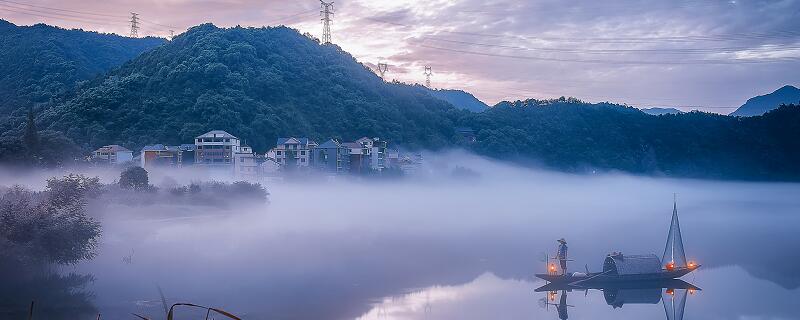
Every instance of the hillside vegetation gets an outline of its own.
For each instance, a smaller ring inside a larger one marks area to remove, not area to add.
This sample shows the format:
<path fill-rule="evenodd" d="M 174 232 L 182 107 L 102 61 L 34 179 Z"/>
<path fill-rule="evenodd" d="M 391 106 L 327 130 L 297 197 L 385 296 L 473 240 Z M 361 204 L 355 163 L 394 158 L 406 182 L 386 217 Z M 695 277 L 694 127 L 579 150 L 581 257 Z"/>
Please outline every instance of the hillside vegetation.
<path fill-rule="evenodd" d="M 0 161 L 60 165 L 58 158 L 73 159 L 104 144 L 120 144 L 134 151 L 153 143 L 174 144 L 192 142 L 194 137 L 212 129 L 225 130 L 244 139 L 258 152 L 265 152 L 281 136 L 304 136 L 321 141 L 331 138 L 352 139 L 364 136 L 381 137 L 402 148 L 417 149 L 467 148 L 496 159 L 577 172 L 604 170 L 687 177 L 782 180 L 800 180 L 800 158 L 797 137 L 800 133 L 800 107 L 786 106 L 761 116 L 746 118 L 696 112 L 652 116 L 633 108 L 607 103 L 591 104 L 572 98 L 504 102 L 481 112 L 459 110 L 421 86 L 385 82 L 336 45 L 321 45 L 316 39 L 285 27 L 223 29 L 207 23 L 193 28 L 168 43 L 156 47 L 98 77 L 80 83 L 70 92 L 57 81 L 47 103 L 39 105 L 35 119 L 17 120 L 13 129 L 0 138 Z M 470 145 L 456 132 L 458 127 L 473 128 L 478 140 Z M 33 71 L 16 75 L 16 82 L 44 81 Z"/>
<path fill-rule="evenodd" d="M 136 39 L 79 30 L 67 30 L 41 24 L 30 26 L 17 26 L 4 20 L 0 20 L 0 133 L 15 129 L 19 129 L 24 120 L 26 110 L 48 102 L 55 97 L 72 91 L 77 83 L 95 77 L 123 64 L 145 51 L 164 43 L 163 39 L 152 38 Z"/>
<path fill-rule="evenodd" d="M 634 108 L 610 104 L 588 104 L 577 100 L 564 98 L 556 100 L 532 100 L 502 103 L 468 120 L 472 127 L 479 128 L 475 148 L 480 153 L 494 157 L 505 157 L 520 161 L 533 161 L 550 167 L 573 171 L 588 171 L 599 169 L 689 177 L 785 180 L 800 180 L 800 140 L 796 139 L 800 131 L 800 107 L 794 105 L 784 106 L 763 116 L 742 118 L 699 112 L 655 116 L 646 114 Z"/>
<path fill-rule="evenodd" d="M 91 146 L 119 143 L 137 151 L 143 144 L 192 142 L 194 137 L 212 129 L 226 130 L 241 137 L 258 150 L 267 150 L 279 136 L 336 137 L 350 139 L 366 136 L 376 136 L 413 147 L 436 148 L 451 145 L 456 139 L 453 122 L 462 112 L 445 102 L 430 96 L 422 88 L 396 84 L 386 84 L 351 56 L 334 45 L 320 45 L 317 41 L 286 27 L 220 29 L 208 23 L 193 28 L 168 44 L 150 51 L 80 89 L 77 96 L 50 110 L 41 120 L 51 129 L 65 132 L 68 137 Z"/>

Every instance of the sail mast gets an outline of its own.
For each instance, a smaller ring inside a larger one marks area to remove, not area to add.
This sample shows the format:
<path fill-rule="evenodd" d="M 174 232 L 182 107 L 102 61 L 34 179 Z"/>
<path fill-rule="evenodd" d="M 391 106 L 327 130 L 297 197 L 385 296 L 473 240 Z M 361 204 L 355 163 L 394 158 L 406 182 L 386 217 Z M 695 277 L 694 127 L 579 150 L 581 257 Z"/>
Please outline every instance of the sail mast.
<path fill-rule="evenodd" d="M 673 213 L 665 250 L 661 260 L 663 264 L 673 263 L 677 267 L 687 267 L 687 263 L 681 234 L 677 210 L 677 206 L 676 195 L 674 195 Z"/>

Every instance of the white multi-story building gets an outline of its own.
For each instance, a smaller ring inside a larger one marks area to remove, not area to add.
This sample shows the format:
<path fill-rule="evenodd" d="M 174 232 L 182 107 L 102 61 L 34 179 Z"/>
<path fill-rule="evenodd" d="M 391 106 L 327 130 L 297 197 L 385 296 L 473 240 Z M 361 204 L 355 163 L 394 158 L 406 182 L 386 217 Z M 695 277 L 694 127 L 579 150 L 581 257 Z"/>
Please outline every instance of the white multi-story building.
<path fill-rule="evenodd" d="M 93 161 L 111 164 L 119 164 L 129 162 L 133 159 L 132 151 L 124 147 L 117 145 L 109 145 L 101 147 L 93 152 L 91 157 Z"/>
<path fill-rule="evenodd" d="M 260 175 L 260 169 L 259 164 L 256 158 L 256 154 L 253 152 L 251 147 L 247 145 L 239 146 L 239 151 L 234 152 L 234 173 L 237 178 L 258 178 Z"/>
<path fill-rule="evenodd" d="M 210 166 L 233 166 L 235 153 L 240 152 L 240 140 L 231 134 L 221 130 L 214 130 L 206 133 L 195 138 L 195 163 Z"/>

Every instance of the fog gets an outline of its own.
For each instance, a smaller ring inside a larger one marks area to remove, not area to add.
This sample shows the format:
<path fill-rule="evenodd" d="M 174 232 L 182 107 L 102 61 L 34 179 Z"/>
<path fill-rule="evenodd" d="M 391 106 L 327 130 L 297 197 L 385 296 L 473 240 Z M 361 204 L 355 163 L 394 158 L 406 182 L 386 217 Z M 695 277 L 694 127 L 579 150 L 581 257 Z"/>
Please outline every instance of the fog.
<path fill-rule="evenodd" d="M 440 300 L 435 310 L 484 310 L 505 318 L 517 318 L 550 311 L 528 311 L 540 297 L 531 291 L 540 284 L 532 275 L 544 270 L 543 254 L 555 252 L 556 239 L 563 237 L 569 241 L 572 270 L 600 270 L 603 257 L 612 251 L 662 254 L 676 192 L 687 256 L 703 264 L 702 270 L 690 278 L 719 290 L 705 289 L 701 298 L 710 301 L 725 301 L 738 280 L 746 291 L 769 289 L 767 297 L 789 294 L 797 297 L 800 242 L 800 184 L 692 180 L 633 176 L 619 173 L 577 175 L 518 167 L 457 151 L 441 154 L 425 153 L 425 165 L 413 176 L 398 179 L 320 178 L 261 181 L 270 193 L 269 203 L 233 203 L 223 206 L 163 202 L 144 204 L 107 202 L 91 207 L 90 214 L 101 222 L 103 230 L 98 257 L 60 270 L 95 276 L 89 289 L 96 294 L 93 302 L 99 311 L 113 318 L 125 317 L 133 312 L 157 318 L 163 313 L 158 287 L 168 302 L 191 302 L 218 307 L 248 319 L 330 319 L 377 318 L 406 319 L 421 318 L 419 314 L 403 309 L 422 294 Z M 65 170 L 26 172 L 0 171 L 3 185 L 21 184 L 41 189 L 47 177 L 75 171 L 99 176 L 104 183 L 114 183 L 120 171 L 112 168 L 74 168 Z M 150 182 L 155 185 L 224 178 L 195 169 L 178 170 L 150 170 Z M 753 308 L 725 309 L 721 302 L 709 303 L 695 312 L 711 317 L 753 315 Z M 785 317 L 788 313 L 779 307 L 759 311 L 764 317 Z M 432 318 L 468 318 L 462 313 L 442 312 Z M 644 315 L 633 310 L 615 317 L 635 319 Z M 719 277 L 730 279 L 728 286 L 717 285 Z M 475 311 L 471 319 L 492 317 Z"/>

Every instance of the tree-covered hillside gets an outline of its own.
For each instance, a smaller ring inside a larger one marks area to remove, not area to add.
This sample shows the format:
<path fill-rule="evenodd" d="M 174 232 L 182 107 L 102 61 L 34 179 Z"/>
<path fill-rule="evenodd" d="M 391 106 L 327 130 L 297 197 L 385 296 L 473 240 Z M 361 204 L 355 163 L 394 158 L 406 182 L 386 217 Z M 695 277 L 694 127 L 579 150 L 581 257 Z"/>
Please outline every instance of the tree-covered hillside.
<path fill-rule="evenodd" d="M 431 95 L 425 87 L 385 82 L 336 45 L 322 45 L 315 39 L 285 27 L 223 29 L 207 24 L 195 27 L 166 44 L 146 52 L 102 76 L 79 84 L 73 93 L 62 95 L 59 86 L 48 96 L 58 96 L 39 108 L 38 117 L 19 121 L 17 135 L 0 136 L 0 160 L 58 165 L 60 156 L 73 159 L 104 144 L 121 144 L 135 151 L 150 143 L 191 143 L 195 136 L 216 128 L 236 134 L 261 153 L 272 147 L 277 136 L 307 136 L 321 141 L 328 138 L 353 139 L 364 136 L 381 137 L 400 147 L 434 149 L 463 146 L 497 159 L 541 164 L 556 169 L 574 171 L 609 170 L 688 177 L 787 180 L 800 180 L 800 107 L 786 106 L 762 116 L 744 118 L 697 112 L 653 116 L 629 107 L 606 103 L 590 104 L 572 98 L 504 102 L 479 113 L 460 110 Z M 455 128 L 470 127 L 478 134 L 476 144 L 465 144 Z"/>
<path fill-rule="evenodd" d="M 41 24 L 30 26 L 17 26 L 4 20 L 0 20 L 0 133 L 19 127 L 23 123 L 27 109 L 48 102 L 51 98 L 72 90 L 78 82 L 90 79 L 130 60 L 145 51 L 164 43 L 163 39 L 151 38 L 137 39 L 80 30 L 68 30 Z"/>
<path fill-rule="evenodd" d="M 482 112 L 490 107 L 475 97 L 471 94 L 462 90 L 446 89 L 429 89 L 430 94 L 437 98 L 448 102 L 457 108 L 474 112 Z"/>
<path fill-rule="evenodd" d="M 800 107 L 796 106 L 785 106 L 759 117 L 741 118 L 698 112 L 652 116 L 631 108 L 608 104 L 590 104 L 571 99 L 533 100 L 502 103 L 468 120 L 472 128 L 478 128 L 476 150 L 480 153 L 494 157 L 502 157 L 525 161 L 535 161 L 550 167 L 574 171 L 599 169 L 689 177 L 785 180 L 799 180 L 800 174 Z"/>
<path fill-rule="evenodd" d="M 424 89 L 400 84 L 387 84 L 337 46 L 320 44 L 315 40 L 286 27 L 221 29 L 208 23 L 193 28 L 167 44 L 150 51 L 80 89 L 75 97 L 56 106 L 40 118 L 51 129 L 65 132 L 68 137 L 92 147 L 118 142 L 136 151 L 144 144 L 161 143 L 174 144 L 192 142 L 194 137 L 212 129 L 226 130 L 239 136 L 257 150 L 263 151 L 272 146 L 277 137 L 290 135 L 317 138 L 337 137 L 351 139 L 363 136 L 375 136 L 410 146 L 435 148 L 450 145 L 457 139 L 453 123 L 463 112 L 427 94 Z"/>

